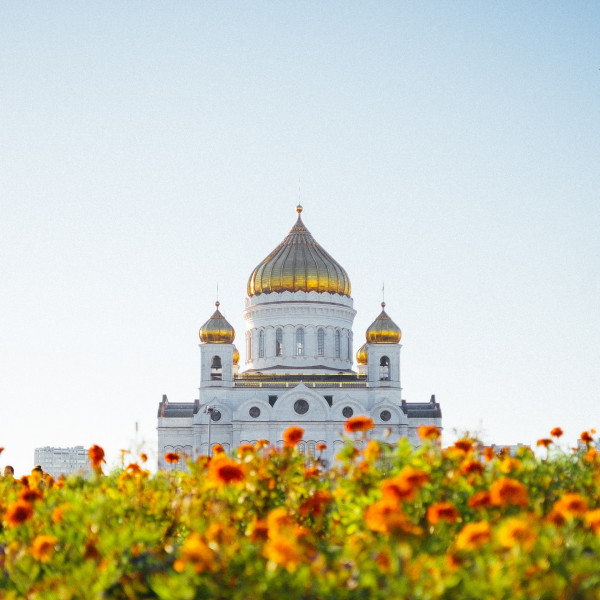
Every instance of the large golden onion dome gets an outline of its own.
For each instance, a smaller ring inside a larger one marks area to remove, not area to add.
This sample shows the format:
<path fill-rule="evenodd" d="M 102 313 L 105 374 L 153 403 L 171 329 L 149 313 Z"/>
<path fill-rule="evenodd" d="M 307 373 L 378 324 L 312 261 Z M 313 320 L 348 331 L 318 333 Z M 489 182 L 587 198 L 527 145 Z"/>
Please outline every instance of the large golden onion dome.
<path fill-rule="evenodd" d="M 368 362 L 368 358 L 366 344 L 365 342 L 359 349 L 356 354 L 357 364 L 362 365 L 366 365 Z"/>
<path fill-rule="evenodd" d="M 367 343 L 374 344 L 398 344 L 402 336 L 401 330 L 391 319 L 384 310 L 385 306 L 385 302 L 381 302 L 382 310 L 380 314 L 367 330 L 366 335 Z"/>
<path fill-rule="evenodd" d="M 220 303 L 218 301 L 214 304 L 217 308 L 213 314 L 201 327 L 199 331 L 199 336 L 202 343 L 231 344 L 235 337 L 235 330 L 219 311 L 219 307 Z"/>
<path fill-rule="evenodd" d="M 249 279 L 247 289 L 248 296 L 278 292 L 315 291 L 321 293 L 327 292 L 350 296 L 351 286 L 347 273 L 314 239 L 301 220 L 302 205 L 296 208 L 298 215 L 296 223 L 285 238 L 253 271 Z"/>
<path fill-rule="evenodd" d="M 239 365 L 240 355 L 239 351 L 236 346 L 234 346 L 233 349 L 233 365 Z"/>

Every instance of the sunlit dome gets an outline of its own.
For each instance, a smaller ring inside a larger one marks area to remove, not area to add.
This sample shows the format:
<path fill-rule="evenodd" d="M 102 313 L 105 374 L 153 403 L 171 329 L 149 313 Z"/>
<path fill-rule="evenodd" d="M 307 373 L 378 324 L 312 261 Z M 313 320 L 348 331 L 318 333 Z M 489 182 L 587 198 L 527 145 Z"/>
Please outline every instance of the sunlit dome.
<path fill-rule="evenodd" d="M 400 328 L 394 323 L 384 310 L 385 306 L 385 302 L 381 302 L 382 310 L 380 314 L 376 319 L 369 327 L 366 332 L 367 343 L 374 344 L 398 344 L 402 336 Z"/>
<path fill-rule="evenodd" d="M 278 292 L 315 291 L 321 293 L 327 292 L 350 296 L 351 292 L 350 280 L 344 268 L 327 253 L 314 239 L 301 220 L 302 206 L 296 208 L 298 215 L 297 221 L 283 241 L 254 270 L 249 279 L 247 289 L 248 296 Z"/>
<path fill-rule="evenodd" d="M 233 363 L 234 365 L 238 365 L 239 364 L 240 356 L 239 350 L 234 345 L 233 352 Z"/>
<path fill-rule="evenodd" d="M 218 301 L 214 304 L 217 308 L 213 314 L 202 326 L 199 331 L 199 336 L 202 343 L 231 344 L 235 338 L 235 333 L 234 329 L 227 320 L 223 317 L 218 308 L 220 304 Z"/>
<path fill-rule="evenodd" d="M 366 343 L 359 348 L 359 349 L 356 354 L 357 364 L 362 365 L 366 365 L 368 362 Z"/>

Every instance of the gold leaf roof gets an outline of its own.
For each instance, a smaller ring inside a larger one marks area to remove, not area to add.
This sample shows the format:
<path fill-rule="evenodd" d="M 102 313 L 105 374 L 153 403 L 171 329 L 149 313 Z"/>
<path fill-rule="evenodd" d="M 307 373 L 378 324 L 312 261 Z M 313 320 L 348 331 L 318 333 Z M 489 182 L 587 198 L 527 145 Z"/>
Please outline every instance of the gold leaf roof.
<path fill-rule="evenodd" d="M 218 301 L 214 304 L 217 308 L 213 314 L 202 326 L 199 331 L 199 336 L 202 343 L 215 343 L 232 344 L 235 337 L 235 333 L 234 329 L 227 320 L 223 317 L 218 308 L 220 304 Z"/>
<path fill-rule="evenodd" d="M 398 344 L 402 336 L 401 330 L 391 319 L 384 310 L 385 306 L 385 302 L 381 302 L 382 310 L 380 314 L 367 330 L 366 335 L 367 343 L 374 344 Z"/>
<path fill-rule="evenodd" d="M 253 271 L 249 279 L 247 289 L 248 296 L 276 292 L 315 291 L 321 293 L 327 292 L 350 296 L 351 286 L 349 278 L 343 267 L 318 244 L 301 220 L 302 206 L 296 208 L 298 215 L 296 223 L 284 239 Z"/>
<path fill-rule="evenodd" d="M 365 342 L 359 349 L 356 354 L 357 364 L 362 365 L 366 365 L 368 362 L 367 345 Z"/>

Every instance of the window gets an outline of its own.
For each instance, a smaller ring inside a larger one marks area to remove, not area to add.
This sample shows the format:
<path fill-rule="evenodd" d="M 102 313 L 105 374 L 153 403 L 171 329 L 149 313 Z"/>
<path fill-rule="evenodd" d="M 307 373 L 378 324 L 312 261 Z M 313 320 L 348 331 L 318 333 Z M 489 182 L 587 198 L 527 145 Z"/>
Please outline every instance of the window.
<path fill-rule="evenodd" d="M 222 380 L 222 365 L 221 360 L 219 356 L 213 356 L 211 363 L 211 380 Z"/>
<path fill-rule="evenodd" d="M 282 329 L 278 328 L 276 331 L 275 356 L 281 356 L 282 354 L 282 344 L 283 340 Z"/>
<path fill-rule="evenodd" d="M 259 358 L 264 358 L 264 332 L 262 329 L 259 333 Z"/>
<path fill-rule="evenodd" d="M 335 356 L 336 358 L 340 358 L 341 345 L 341 335 L 339 330 L 336 330 L 335 335 Z"/>
<path fill-rule="evenodd" d="M 380 360 L 380 380 L 384 381 L 388 381 L 390 379 L 389 374 L 390 359 L 386 356 L 382 356 Z"/>
<path fill-rule="evenodd" d="M 347 350 L 348 352 L 347 356 L 349 360 L 352 358 L 352 341 L 350 335 L 348 338 L 348 346 Z"/>
<path fill-rule="evenodd" d="M 276 395 L 269 395 L 268 397 L 268 401 L 271 406 L 273 407 L 278 398 L 278 396 Z"/>
<path fill-rule="evenodd" d="M 299 356 L 304 354 L 303 349 L 304 351 L 304 329 L 300 328 L 299 328 L 296 333 L 296 343 L 297 355 L 300 355 Z"/>
<path fill-rule="evenodd" d="M 324 331 L 321 327 L 318 331 L 317 338 L 318 356 L 324 356 Z"/>

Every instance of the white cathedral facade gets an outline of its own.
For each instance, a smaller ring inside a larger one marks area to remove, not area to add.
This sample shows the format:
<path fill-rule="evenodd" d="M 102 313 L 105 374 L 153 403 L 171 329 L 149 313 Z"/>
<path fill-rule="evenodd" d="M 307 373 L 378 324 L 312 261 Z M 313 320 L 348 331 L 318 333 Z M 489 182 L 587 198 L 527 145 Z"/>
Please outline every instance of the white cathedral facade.
<path fill-rule="evenodd" d="M 301 220 L 302 206 L 297 206 L 297 222 L 282 242 L 254 270 L 249 278 L 243 315 L 246 323 L 244 369 L 240 369 L 240 354 L 234 344 L 235 332 L 219 310 L 219 302 L 214 313 L 200 328 L 200 383 L 198 400 L 186 403 L 171 402 L 164 395 L 158 410 L 158 444 L 159 468 L 167 468 L 164 457 L 167 452 L 176 452 L 193 457 L 209 454 L 209 449 L 218 443 L 228 452 L 240 445 L 265 439 L 278 448 L 283 445 L 282 433 L 290 426 L 297 425 L 304 429 L 304 439 L 299 445 L 300 452 L 313 453 L 317 444 L 324 443 L 328 449 L 321 455 L 329 465 L 343 443 L 345 421 L 352 416 L 364 415 L 373 418 L 375 427 L 368 435 L 394 443 L 403 436 L 418 444 L 417 427 L 422 424 L 441 426 L 441 410 L 433 395 L 426 403 L 409 403 L 402 399 L 400 372 L 401 330 L 386 313 L 384 302 L 381 311 L 366 332 L 366 339 L 356 354 L 357 370 L 353 370 L 353 321 L 355 316 L 350 281 L 346 272 L 314 239 Z"/>

